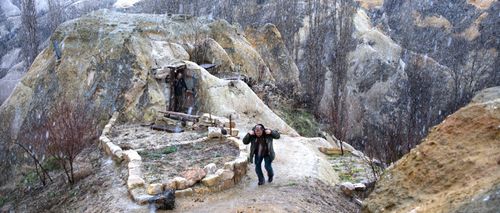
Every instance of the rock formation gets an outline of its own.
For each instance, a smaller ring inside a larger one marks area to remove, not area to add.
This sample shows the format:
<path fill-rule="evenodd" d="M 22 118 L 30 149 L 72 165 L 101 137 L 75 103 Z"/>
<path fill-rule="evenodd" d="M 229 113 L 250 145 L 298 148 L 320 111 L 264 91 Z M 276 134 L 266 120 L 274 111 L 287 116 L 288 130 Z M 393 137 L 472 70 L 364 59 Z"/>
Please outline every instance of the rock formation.
<path fill-rule="evenodd" d="M 51 112 L 52 108 L 62 100 L 73 100 L 79 97 L 92 104 L 98 111 L 94 118 L 105 122 L 114 111 L 121 111 L 127 121 L 151 121 L 159 110 L 165 110 L 167 102 L 163 80 L 156 80 L 153 69 L 171 63 L 186 63 L 188 73 L 198 79 L 196 88 L 198 106 L 202 111 L 222 116 L 235 115 L 238 121 L 250 125 L 249 121 L 266 123 L 270 127 L 295 136 L 295 131 L 274 114 L 252 91 L 244 82 L 222 80 L 213 76 L 195 63 L 189 61 L 194 48 L 198 43 L 211 39 L 224 48 L 232 62 L 241 65 L 241 73 L 255 78 L 259 75 L 256 65 L 260 64 L 266 69 L 265 75 L 271 83 L 274 79 L 261 56 L 237 29 L 224 21 L 213 21 L 186 16 L 148 15 L 133 15 L 101 10 L 84 17 L 64 23 L 54 34 L 50 40 L 59 42 L 62 56 L 58 63 L 52 46 L 43 50 L 12 94 L 0 108 L 1 125 L 0 130 L 0 147 L 3 153 L 10 153 L 1 155 L 3 171 L 13 171 L 11 166 L 19 160 L 12 143 L 21 134 L 29 134 L 29 125 L 40 122 L 40 115 Z M 3 184 L 11 172 L 4 172 L 1 179 Z M 219 60 L 227 60 L 227 58 L 215 58 Z"/>
<path fill-rule="evenodd" d="M 500 184 L 500 151 L 499 147 L 500 135 L 500 86 L 487 89 L 476 95 L 471 103 L 449 116 L 440 124 L 434 127 L 423 142 L 388 169 L 377 184 L 373 192 L 366 201 L 364 212 L 466 212 L 465 208 L 474 207 L 482 212 L 494 212 L 498 205 L 499 198 L 494 196 Z"/>
<path fill-rule="evenodd" d="M 468 102 L 475 91 L 498 84 L 500 77 L 497 67 L 500 61 L 498 55 L 499 44 L 497 34 L 498 2 L 490 0 L 485 1 L 467 0 L 450 3 L 437 1 L 409 2 L 394 0 L 358 0 L 335 2 L 343 4 L 337 5 L 331 1 L 278 0 L 274 1 L 221 1 L 217 0 L 180 2 L 176 0 L 162 1 L 151 0 L 133 1 L 87 1 L 67 0 L 63 10 L 64 16 L 70 19 L 99 8 L 111 8 L 133 13 L 143 12 L 161 14 L 178 13 L 224 19 L 231 23 L 241 24 L 241 29 L 234 28 L 237 34 L 245 30 L 247 41 L 253 46 L 244 53 L 231 51 L 232 47 L 241 43 L 224 39 L 228 36 L 222 34 L 196 43 L 189 53 L 197 63 L 214 63 L 219 65 L 213 72 L 238 72 L 242 70 L 263 81 L 274 80 L 285 89 L 288 82 L 293 82 L 294 89 L 303 92 L 311 109 L 327 123 L 332 125 L 336 134 L 339 126 L 345 126 L 342 135 L 337 135 L 361 148 L 366 148 L 372 152 L 381 152 L 370 148 L 370 143 L 380 147 L 398 142 L 398 146 L 404 147 L 394 157 L 378 156 L 392 162 L 411 148 L 427 134 L 428 128 L 438 123 L 446 116 Z M 0 18 L 0 45 L 7 47 L 4 52 L 0 51 L 0 57 L 12 58 L 18 45 L 19 23 L 19 10 L 12 0 L 6 0 L 2 5 L 6 18 Z M 17 81 L 10 76 L 2 81 L 0 99 L 6 98 Z M 340 84 L 339 71 L 335 67 L 339 62 L 347 64 L 348 82 Z M 50 22 L 46 8 L 39 7 L 39 23 L 43 26 Z M 19 60 L 0 68 L 0 77 L 12 72 L 11 67 L 20 64 Z M 53 31 L 42 29 L 42 47 L 47 46 L 48 42 L 43 42 Z M 348 108 L 354 108 L 353 112 L 339 112 L 344 118 L 338 119 L 330 114 Z M 350 46 L 341 47 L 338 43 L 343 41 L 352 38 Z M 268 53 L 285 55 L 274 59 L 267 57 Z M 336 102 L 335 94 L 350 94 Z M 281 33 L 275 34 L 272 26 L 266 23 L 273 23 Z M 243 58 L 254 62 L 250 64 L 240 64 Z M 339 27 L 342 20 L 346 27 L 352 26 L 353 30 Z M 347 53 L 349 58 L 339 57 L 339 53 Z M 348 36 L 341 38 L 340 31 L 347 32 Z M 283 50 L 283 45 L 289 49 L 289 57 Z M 280 37 L 282 42 L 269 42 Z M 286 78 L 278 73 L 290 74 Z M 295 81 L 300 78 L 300 88 Z M 290 64 L 289 61 L 295 61 L 296 65 Z M 395 126 L 402 126 L 401 131 Z"/>

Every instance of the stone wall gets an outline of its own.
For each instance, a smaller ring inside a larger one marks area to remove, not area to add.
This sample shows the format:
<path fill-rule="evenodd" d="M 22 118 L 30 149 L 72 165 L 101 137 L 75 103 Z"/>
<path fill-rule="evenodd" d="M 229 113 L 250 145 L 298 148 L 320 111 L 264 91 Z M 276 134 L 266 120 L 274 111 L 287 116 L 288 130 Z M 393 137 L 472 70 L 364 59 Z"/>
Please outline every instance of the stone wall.
<path fill-rule="evenodd" d="M 120 113 L 116 112 L 105 126 L 99 139 L 99 144 L 103 151 L 118 163 L 123 162 L 127 168 L 128 172 L 126 183 L 127 188 L 132 200 L 141 205 L 145 205 L 154 202 L 159 197 L 155 195 L 163 194 L 167 190 L 174 190 L 176 197 L 192 196 L 194 194 L 202 194 L 221 191 L 232 187 L 240 181 L 246 175 L 249 155 L 247 148 L 238 138 L 232 137 L 227 138 L 228 142 L 239 149 L 239 155 L 235 160 L 225 163 L 223 168 L 218 169 L 214 163 L 207 164 L 203 169 L 197 168 L 190 169 L 163 183 L 147 183 L 144 179 L 141 169 L 142 165 L 142 157 L 134 150 L 128 150 L 124 151 L 110 140 L 110 132 L 120 115 Z M 212 133 L 208 136 L 194 141 L 190 141 L 190 143 L 202 143 L 211 137 Z M 224 138 L 227 136 L 219 135 Z"/>

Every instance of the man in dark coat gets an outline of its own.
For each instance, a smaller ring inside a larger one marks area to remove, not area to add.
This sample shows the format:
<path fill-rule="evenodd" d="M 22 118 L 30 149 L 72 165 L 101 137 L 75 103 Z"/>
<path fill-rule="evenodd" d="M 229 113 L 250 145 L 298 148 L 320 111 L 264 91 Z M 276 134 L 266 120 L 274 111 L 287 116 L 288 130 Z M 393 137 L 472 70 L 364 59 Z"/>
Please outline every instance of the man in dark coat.
<path fill-rule="evenodd" d="M 275 153 L 273 147 L 273 139 L 279 139 L 280 135 L 278 131 L 267 129 L 261 124 L 257 124 L 251 131 L 249 131 L 243 139 L 243 144 L 251 144 L 249 160 L 251 164 L 254 157 L 255 159 L 255 168 L 258 178 L 258 185 L 262 185 L 265 181 L 261 166 L 263 160 L 265 163 L 265 168 L 267 172 L 268 176 L 268 181 L 272 183 L 274 174 L 271 164 L 275 157 Z"/>
<path fill-rule="evenodd" d="M 174 83 L 174 111 L 179 112 L 181 111 L 183 106 L 184 100 L 183 95 L 184 97 L 184 92 L 188 89 L 186 85 L 185 81 L 182 75 L 182 73 L 178 72 L 180 73 L 177 73 L 176 79 Z"/>

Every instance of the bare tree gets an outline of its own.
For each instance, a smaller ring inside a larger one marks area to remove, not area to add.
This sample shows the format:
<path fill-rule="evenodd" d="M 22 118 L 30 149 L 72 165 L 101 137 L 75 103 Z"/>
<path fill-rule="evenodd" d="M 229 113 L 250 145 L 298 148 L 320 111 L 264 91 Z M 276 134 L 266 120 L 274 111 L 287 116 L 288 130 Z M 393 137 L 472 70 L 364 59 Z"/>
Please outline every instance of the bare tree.
<path fill-rule="evenodd" d="M 30 130 L 28 134 L 24 134 L 20 135 L 18 139 L 15 143 L 17 145 L 27 153 L 33 161 L 35 168 L 36 173 L 39 179 L 44 186 L 47 184 L 47 180 L 53 181 L 46 168 L 44 168 L 43 163 L 45 159 L 47 148 L 48 142 L 48 138 L 47 136 L 48 132 L 44 131 L 43 125 L 41 123 L 43 122 L 32 122 L 29 127 Z"/>
<path fill-rule="evenodd" d="M 50 21 L 49 25 L 50 31 L 52 34 L 56 29 L 64 20 L 62 14 L 62 10 L 60 2 L 60 0 L 48 0 L 49 12 L 49 17 Z"/>
<path fill-rule="evenodd" d="M 334 25 L 335 31 L 337 36 L 333 60 L 334 88 L 333 95 L 334 93 L 333 101 L 334 105 L 332 109 L 332 117 L 334 134 L 342 141 L 346 139 L 348 125 L 347 120 L 348 107 L 346 103 L 347 91 L 346 89 L 348 65 L 348 53 L 351 47 L 353 41 L 351 36 L 353 25 L 352 21 L 353 7 L 347 0 L 338 0 L 339 7 L 336 12 Z M 336 0 L 334 4 L 338 4 Z"/>
<path fill-rule="evenodd" d="M 97 130 L 97 123 L 93 120 L 94 113 L 90 111 L 91 107 L 87 107 L 83 102 L 73 102 L 63 101 L 55 107 L 55 111 L 48 117 L 48 121 L 46 124 L 46 128 L 48 131 L 48 137 L 49 141 L 48 148 L 48 153 L 56 159 L 64 170 L 69 184 L 75 184 L 74 171 L 74 162 L 76 158 L 83 150 L 91 145 L 93 141 L 97 139 L 98 135 Z"/>
<path fill-rule="evenodd" d="M 22 42 L 22 47 L 23 53 L 26 63 L 26 68 L 28 68 L 34 60 L 38 53 L 37 27 L 36 13 L 35 2 L 34 0 L 21 0 L 21 7 L 22 35 L 21 34 Z"/>

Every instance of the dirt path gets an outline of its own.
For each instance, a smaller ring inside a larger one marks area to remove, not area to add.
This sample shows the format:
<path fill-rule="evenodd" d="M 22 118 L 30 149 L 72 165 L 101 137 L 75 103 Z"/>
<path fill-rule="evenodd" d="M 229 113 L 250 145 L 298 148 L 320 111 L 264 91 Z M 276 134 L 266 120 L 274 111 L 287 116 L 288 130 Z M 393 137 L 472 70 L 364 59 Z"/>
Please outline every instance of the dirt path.
<path fill-rule="evenodd" d="M 254 164 L 249 165 L 248 174 L 233 188 L 221 192 L 204 195 L 196 195 L 192 197 L 185 197 L 176 199 L 176 210 L 167 212 L 359 212 L 359 207 L 343 195 L 334 185 L 338 179 L 337 175 L 331 167 L 325 156 L 318 152 L 316 147 L 327 145 L 325 139 L 294 137 L 283 135 L 280 139 L 275 141 L 275 151 L 277 156 L 273 164 L 275 179 L 273 183 L 267 183 L 262 186 L 257 186 L 257 179 L 254 168 Z M 48 190 L 38 195 L 24 200 L 25 205 L 18 206 L 17 210 L 40 210 L 52 212 L 154 212 L 153 206 L 141 206 L 136 204 L 129 198 L 124 181 L 126 174 L 121 165 L 115 163 L 110 159 L 105 157 L 101 151 L 97 149 L 91 152 L 91 158 L 99 161 L 93 175 L 87 177 L 80 181 L 70 190 L 63 188 L 57 189 L 55 184 Z M 58 195 L 61 196 L 58 204 L 48 202 Z"/>
<path fill-rule="evenodd" d="M 273 167 L 275 174 L 275 179 L 273 183 L 267 183 L 262 186 L 257 186 L 257 179 L 254 169 L 254 164 L 250 165 L 247 177 L 234 188 L 218 193 L 207 195 L 176 199 L 177 205 L 175 212 L 290 212 L 332 212 L 357 212 L 357 206 L 342 196 L 332 185 L 337 182 L 337 177 L 328 166 L 326 159 L 316 151 L 319 144 L 327 145 L 325 140 L 296 137 L 282 136 L 280 140 L 275 140 L 274 144 L 277 157 L 273 163 Z"/>

